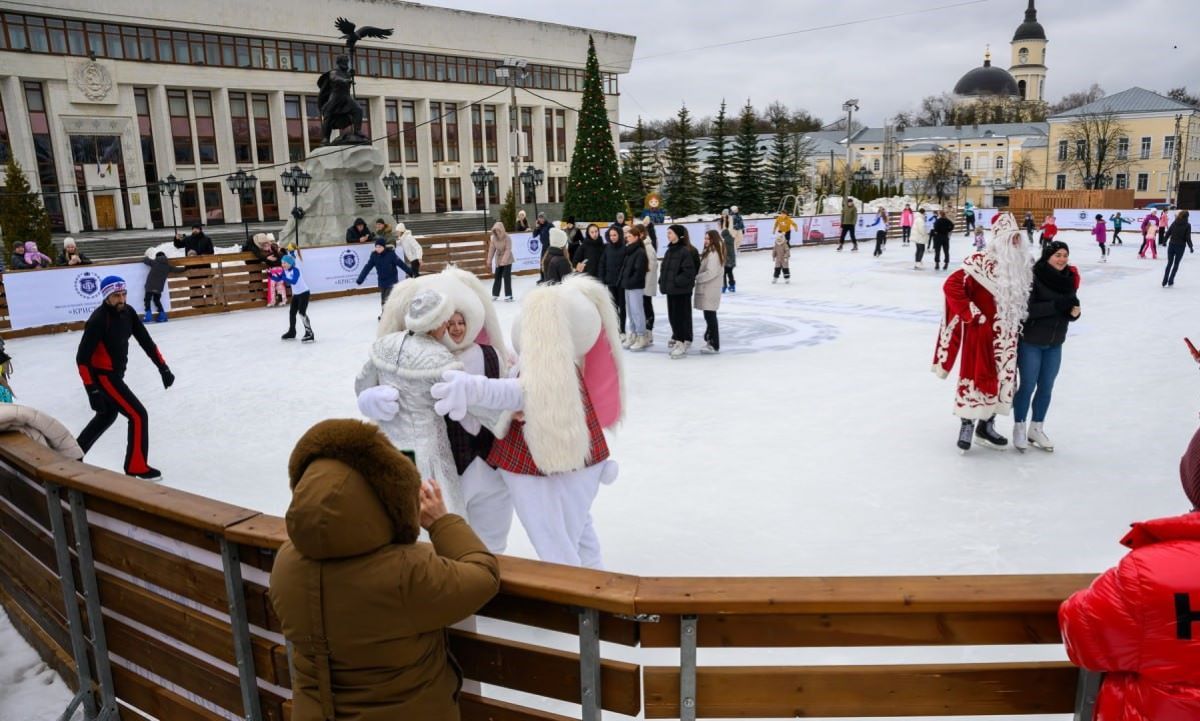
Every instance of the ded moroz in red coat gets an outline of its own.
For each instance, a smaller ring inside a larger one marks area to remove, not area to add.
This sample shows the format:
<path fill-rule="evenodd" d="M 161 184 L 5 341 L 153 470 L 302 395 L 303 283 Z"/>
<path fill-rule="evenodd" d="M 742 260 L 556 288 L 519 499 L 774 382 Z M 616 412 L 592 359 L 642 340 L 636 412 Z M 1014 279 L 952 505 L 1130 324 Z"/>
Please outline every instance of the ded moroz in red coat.
<path fill-rule="evenodd" d="M 1195 721 L 1200 718 L 1200 511 L 1180 516 L 1136 523 L 1121 542 L 1132 550 L 1113 568 L 1095 580 L 1088 589 L 1073 594 L 1059 609 L 1059 620 L 1070 661 L 1086 669 L 1105 673 L 1093 721 Z M 1200 509 L 1200 431 L 1196 432 L 1179 465 L 1184 486 L 1194 508 Z"/>

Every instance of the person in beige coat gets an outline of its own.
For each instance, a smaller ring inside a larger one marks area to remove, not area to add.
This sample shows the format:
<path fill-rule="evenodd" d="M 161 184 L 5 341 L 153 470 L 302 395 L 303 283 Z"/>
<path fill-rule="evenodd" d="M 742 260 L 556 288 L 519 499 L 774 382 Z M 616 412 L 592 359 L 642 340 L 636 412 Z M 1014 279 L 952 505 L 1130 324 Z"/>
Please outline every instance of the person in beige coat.
<path fill-rule="evenodd" d="M 505 301 L 510 302 L 514 301 L 512 289 L 512 267 L 514 260 L 512 249 L 512 241 L 502 222 L 497 221 L 493 226 L 489 238 L 486 261 L 488 266 L 494 269 L 494 278 L 492 288 L 492 301 L 498 300 L 501 288 L 501 282 L 504 281 Z"/>
<path fill-rule="evenodd" d="M 655 316 L 653 298 L 657 294 L 658 282 L 658 268 L 657 245 L 653 237 L 648 232 L 643 236 L 648 262 L 648 268 L 646 276 L 646 286 L 644 290 L 643 307 L 646 323 L 645 346 L 649 347 L 653 345 L 653 331 Z"/>
<path fill-rule="evenodd" d="M 714 354 L 719 352 L 720 346 L 717 313 L 721 298 L 721 285 L 725 269 L 725 246 L 722 238 L 717 230 L 706 230 L 703 250 L 701 254 L 699 271 L 696 277 L 694 300 L 694 307 L 703 312 L 706 328 L 704 336 L 705 344 L 701 350 L 701 354 Z"/>
<path fill-rule="evenodd" d="M 784 232 L 777 232 L 775 236 L 772 252 L 772 256 L 774 263 L 774 272 L 772 284 L 777 283 L 782 272 L 786 284 L 790 284 L 790 245 Z"/>
<path fill-rule="evenodd" d="M 305 433 L 291 454 L 288 470 L 293 496 L 285 518 L 289 538 L 280 549 L 271 574 L 269 594 L 286 639 L 293 644 L 293 721 L 393 721 L 397 719 L 458 721 L 462 673 L 448 651 L 446 627 L 470 617 L 499 591 L 498 562 L 461 517 L 447 513 L 437 484 L 422 484 L 415 466 L 372 424 L 346 418 L 319 422 Z M 429 531 L 430 544 L 416 543 L 420 527 Z"/>

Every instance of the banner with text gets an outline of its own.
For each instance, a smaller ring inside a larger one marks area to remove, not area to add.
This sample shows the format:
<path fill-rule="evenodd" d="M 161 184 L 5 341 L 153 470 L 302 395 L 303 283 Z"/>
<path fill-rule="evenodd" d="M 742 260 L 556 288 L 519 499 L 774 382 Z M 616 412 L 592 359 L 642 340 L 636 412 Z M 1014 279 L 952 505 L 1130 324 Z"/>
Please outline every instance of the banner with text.
<path fill-rule="evenodd" d="M 305 281 L 313 294 L 349 290 L 357 287 L 355 282 L 374 247 L 373 243 L 342 246 L 304 248 L 298 266 Z M 364 280 L 362 287 L 373 287 L 377 285 L 376 274 L 373 269 Z"/>
<path fill-rule="evenodd" d="M 111 275 L 122 277 L 127 283 L 128 303 L 140 314 L 144 298 L 145 282 L 149 268 L 141 262 L 97 267 L 80 266 L 5 273 L 4 284 L 12 329 L 18 329 L 81 321 L 85 321 L 101 303 L 100 284 L 103 277 Z M 168 294 L 164 292 L 162 300 L 165 309 L 170 310 Z"/>
<path fill-rule="evenodd" d="M 1122 219 L 1122 229 L 1127 230 L 1131 229 L 1140 230 L 1141 225 L 1146 216 L 1152 212 L 1161 217 L 1161 212 L 1150 209 L 1094 209 L 1064 208 L 1055 210 L 1056 224 L 1060 229 L 1079 230 L 1091 230 L 1095 225 L 1095 218 L 1096 214 L 1103 215 L 1110 234 L 1114 228 L 1114 216 L 1119 212 Z M 1175 212 L 1167 211 L 1168 224 L 1174 220 Z M 1035 218 L 1036 222 L 1040 225 L 1044 218 Z"/>

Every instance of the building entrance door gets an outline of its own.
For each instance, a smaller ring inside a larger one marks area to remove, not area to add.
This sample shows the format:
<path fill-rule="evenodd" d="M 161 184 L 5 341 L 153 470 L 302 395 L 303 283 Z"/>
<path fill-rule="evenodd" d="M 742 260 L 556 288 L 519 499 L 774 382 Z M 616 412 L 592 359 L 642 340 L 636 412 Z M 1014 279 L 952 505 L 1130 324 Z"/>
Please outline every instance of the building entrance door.
<path fill-rule="evenodd" d="M 117 230 L 117 217 L 113 195 L 97 195 L 94 199 L 95 203 L 96 217 L 96 230 Z"/>

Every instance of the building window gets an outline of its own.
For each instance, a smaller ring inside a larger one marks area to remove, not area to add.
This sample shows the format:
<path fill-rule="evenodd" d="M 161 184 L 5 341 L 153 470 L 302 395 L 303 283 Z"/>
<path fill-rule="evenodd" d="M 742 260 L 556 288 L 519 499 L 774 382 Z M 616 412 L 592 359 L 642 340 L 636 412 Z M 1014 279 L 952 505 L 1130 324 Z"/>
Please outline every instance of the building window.
<path fill-rule="evenodd" d="M 261 192 L 263 219 L 265 221 L 275 221 L 279 220 L 278 198 L 276 185 L 275 181 L 260 181 L 259 186 Z"/>
<path fill-rule="evenodd" d="M 360 128 L 360 132 L 367 138 L 373 139 L 373 135 L 371 127 L 370 116 L 370 99 L 360 99 L 358 102 L 362 112 L 362 122 Z"/>
<path fill-rule="evenodd" d="M 459 211 L 463 210 L 462 195 L 462 182 L 460 178 L 449 178 L 449 190 L 450 210 L 455 211 Z"/>
<path fill-rule="evenodd" d="M 963 170 L 972 170 L 972 161 L 971 157 L 964 157 L 963 160 Z M 879 170 L 878 166 L 874 170 Z M 876 161 L 876 165 L 878 165 L 878 161 Z"/>
<path fill-rule="evenodd" d="M 998 156 L 995 158 L 994 167 L 995 169 L 1000 170 L 1004 169 L 1005 165 L 1005 160 L 1003 156 Z"/>
<path fill-rule="evenodd" d="M 1087 156 L 1088 144 L 1086 140 L 1081 139 L 1076 141 L 1075 146 L 1075 160 L 1083 160 Z"/>
<path fill-rule="evenodd" d="M 1128 175 L 1125 173 L 1120 173 L 1115 175 L 1115 189 L 1128 189 Z"/>
<path fill-rule="evenodd" d="M 876 172 L 881 170 L 881 160 L 877 158 L 873 160 L 873 165 L 872 170 Z"/>
<path fill-rule="evenodd" d="M 198 192 L 196 183 L 187 183 L 183 187 L 179 197 L 179 201 L 181 216 L 181 220 L 180 225 L 185 227 L 192 224 L 196 224 L 201 222 L 201 217 Z"/>
<path fill-rule="evenodd" d="M 317 96 L 304 96 L 304 109 L 308 140 L 308 150 L 310 151 L 320 146 L 324 139 L 322 135 L 322 125 Z"/>
<path fill-rule="evenodd" d="M 1117 150 L 1117 158 L 1121 160 L 1128 159 L 1129 149 L 1129 141 L 1128 137 L 1122 137 L 1118 139 Z"/>
<path fill-rule="evenodd" d="M 403 128 L 404 146 L 404 160 L 408 163 L 414 163 L 418 161 L 415 102 L 410 100 L 401 101 L 401 115 Z"/>
<path fill-rule="evenodd" d="M 162 203 L 164 196 L 157 192 L 155 185 L 158 179 L 155 157 L 151 118 L 147 88 L 134 88 L 135 107 L 137 114 L 144 175 L 147 186 L 146 192 L 152 223 L 158 227 L 165 227 Z M 177 211 L 172 207 L 167 211 L 173 224 L 177 223 Z"/>
<path fill-rule="evenodd" d="M 303 120 L 301 98 L 297 95 L 284 95 L 285 123 L 287 131 L 289 161 L 294 162 L 300 161 L 304 156 Z"/>
<path fill-rule="evenodd" d="M 473 153 L 473 163 L 482 163 L 484 158 L 483 141 L 482 116 L 482 111 L 479 105 L 471 105 L 471 112 L 472 135 Z"/>
<path fill-rule="evenodd" d="M 495 105 L 485 105 L 483 108 L 483 120 L 487 162 L 492 163 L 498 162 L 497 114 Z"/>
<path fill-rule="evenodd" d="M 551 162 L 555 160 L 555 150 L 553 130 L 554 124 L 554 113 L 553 109 L 545 109 L 545 134 L 546 156 L 546 161 Z"/>
<path fill-rule="evenodd" d="M 460 162 L 459 128 L 456 104 L 448 102 L 443 104 L 443 115 L 445 135 L 446 160 L 450 162 Z"/>
<path fill-rule="evenodd" d="M 3 98 L 0 98 L 0 163 L 6 163 L 11 155 L 11 151 L 3 102 Z"/>
<path fill-rule="evenodd" d="M 218 156 L 211 96 L 209 91 L 192 90 L 192 104 L 195 120 L 197 147 L 199 159 L 202 164 L 218 164 Z"/>
<path fill-rule="evenodd" d="M 421 213 L 421 199 L 419 178 L 411 177 L 406 179 L 407 195 L 407 207 L 409 213 Z"/>
<path fill-rule="evenodd" d="M 1058 161 L 1066 161 L 1068 158 L 1068 140 L 1060 140 L 1058 144 Z"/>
<path fill-rule="evenodd" d="M 250 124 L 249 107 L 247 101 L 246 94 L 242 92 L 229 92 L 229 99 L 230 115 L 236 163 L 250 163 L 253 157 Z"/>
<path fill-rule="evenodd" d="M 251 97 L 251 108 L 253 117 L 256 158 L 259 163 L 273 163 L 273 153 L 269 103 L 269 99 L 266 93 L 253 93 Z"/>
<path fill-rule="evenodd" d="M 559 109 L 555 111 L 555 133 L 557 149 L 557 160 L 564 163 L 567 159 L 566 140 L 566 129 L 565 110 Z"/>
<path fill-rule="evenodd" d="M 546 181 L 548 200 L 551 203 L 558 203 L 565 202 L 565 198 L 566 178 L 559 177 L 557 178 L 550 178 Z"/>
<path fill-rule="evenodd" d="M 1140 192 L 1148 190 L 1148 180 L 1149 176 L 1148 173 L 1137 173 L 1136 190 Z"/>
<path fill-rule="evenodd" d="M 1066 174 L 1058 174 L 1056 177 L 1056 181 L 1055 188 L 1058 190 L 1066 190 Z"/>
<path fill-rule="evenodd" d="M 55 229 L 65 229 L 65 221 L 58 192 L 59 186 L 43 88 L 41 82 L 27 81 L 23 85 L 34 146 L 35 156 L 43 205 L 47 212 Z"/>
<path fill-rule="evenodd" d="M 522 162 L 532 162 L 533 144 L 533 124 L 532 119 L 533 109 L 529 107 L 522 107 L 520 110 L 520 129 L 525 141 L 525 151 L 522 157 Z"/>
<path fill-rule="evenodd" d="M 1166 159 L 1173 158 L 1175 150 L 1176 137 L 1173 135 L 1164 136 L 1162 158 Z"/>
<path fill-rule="evenodd" d="M 442 105 L 440 102 L 430 102 L 430 123 L 429 123 L 431 134 L 432 156 L 433 162 L 442 162 L 444 159 L 444 135 Z"/>
<path fill-rule="evenodd" d="M 389 163 L 401 163 L 401 141 L 399 121 L 399 106 L 397 100 L 386 100 L 385 105 L 385 119 L 387 138 L 388 157 Z"/>
<path fill-rule="evenodd" d="M 206 182 L 202 185 L 205 217 L 205 224 L 223 224 L 225 220 L 223 206 L 223 184 L 219 182 L 213 183 Z"/>
<path fill-rule="evenodd" d="M 191 124 L 189 115 L 187 90 L 167 90 L 167 96 L 172 138 L 176 164 L 191 165 L 195 163 Z"/>
<path fill-rule="evenodd" d="M 1141 138 L 1140 159 L 1149 159 L 1151 150 L 1151 146 L 1152 138 L 1147 136 Z"/>
<path fill-rule="evenodd" d="M 443 178 L 435 178 L 433 182 L 434 188 L 434 211 L 439 213 L 446 212 L 448 208 L 447 203 L 447 195 L 446 188 L 447 180 Z"/>

